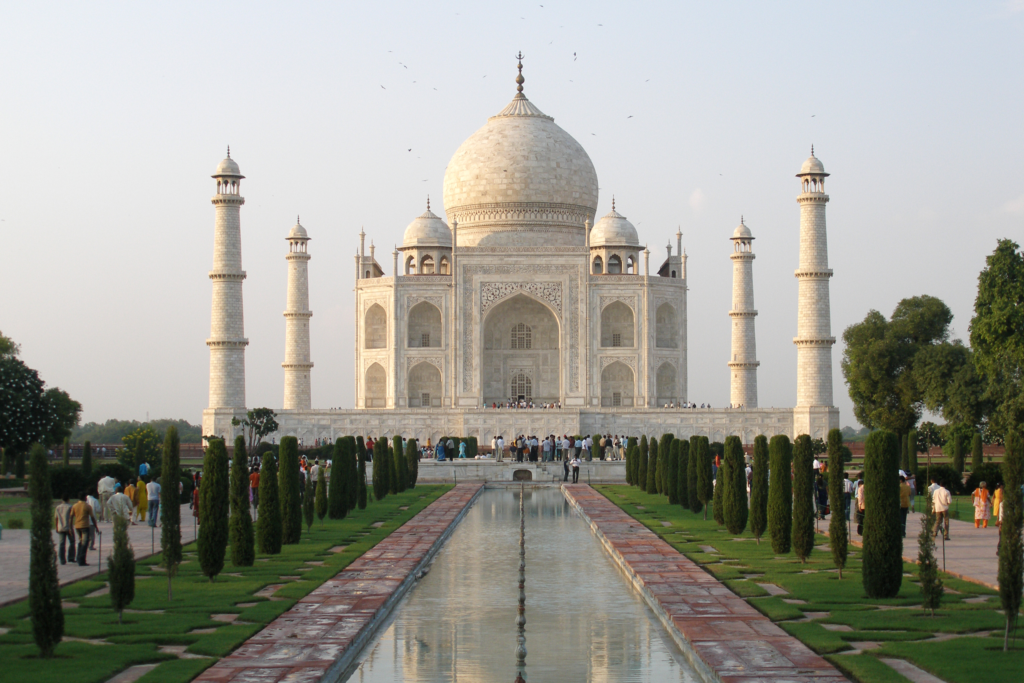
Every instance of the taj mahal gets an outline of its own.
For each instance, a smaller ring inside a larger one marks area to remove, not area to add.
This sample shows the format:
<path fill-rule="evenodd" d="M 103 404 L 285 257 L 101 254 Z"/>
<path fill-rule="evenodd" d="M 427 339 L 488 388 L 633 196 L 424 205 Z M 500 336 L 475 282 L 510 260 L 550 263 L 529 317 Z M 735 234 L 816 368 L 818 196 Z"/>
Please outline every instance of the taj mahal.
<path fill-rule="evenodd" d="M 828 173 L 812 152 L 798 172 L 799 229 L 797 363 L 795 408 L 758 408 L 752 232 L 742 221 L 732 234 L 733 283 L 730 355 L 730 408 L 687 408 L 687 258 L 679 230 L 655 263 L 632 223 L 615 209 L 597 218 L 599 177 L 584 147 L 524 95 L 521 61 L 515 97 L 456 149 L 444 175 L 442 218 L 429 206 L 407 226 L 401 246 L 381 260 L 361 230 L 354 264 L 355 308 L 354 409 L 316 409 L 312 402 L 311 316 L 307 276 L 311 258 L 307 229 L 298 223 L 288 232 L 283 405 L 277 411 L 280 436 L 295 435 L 306 443 L 355 433 L 435 440 L 443 434 L 474 436 L 485 445 L 496 435 L 592 433 L 705 435 L 717 442 L 734 433 L 750 444 L 756 434 L 823 437 L 840 422 L 833 402 L 831 329 L 824 183 Z M 229 154 L 216 168 L 213 286 L 208 407 L 203 413 L 203 434 L 230 436 L 238 432 L 231 419 L 245 417 L 245 351 L 241 233 L 241 170 Z M 536 408 L 500 409 L 510 402 Z"/>

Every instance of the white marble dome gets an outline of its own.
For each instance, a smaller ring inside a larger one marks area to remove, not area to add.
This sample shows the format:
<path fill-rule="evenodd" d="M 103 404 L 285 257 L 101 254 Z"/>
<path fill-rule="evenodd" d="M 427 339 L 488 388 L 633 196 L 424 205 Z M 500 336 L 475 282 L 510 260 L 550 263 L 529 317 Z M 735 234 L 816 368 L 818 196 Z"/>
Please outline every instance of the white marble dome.
<path fill-rule="evenodd" d="M 291 228 L 287 239 L 309 239 L 307 232 L 303 226 L 299 223 L 297 218 L 297 223 Z"/>
<path fill-rule="evenodd" d="M 616 211 L 613 204 L 612 210 L 607 214 L 597 221 L 591 233 L 590 242 L 590 247 L 619 246 L 639 246 L 638 234 L 632 223 Z"/>
<path fill-rule="evenodd" d="M 441 247 L 450 249 L 452 245 L 451 233 L 447 224 L 430 210 L 428 202 L 427 210 L 411 222 L 406 228 L 403 239 L 403 248 L 410 247 Z"/>
<path fill-rule="evenodd" d="M 582 245 L 585 241 L 584 222 L 593 218 L 598 202 L 598 180 L 592 161 L 579 143 L 519 92 L 509 105 L 463 142 L 450 160 L 444 179 L 444 203 L 449 222 L 458 221 L 459 246 L 494 245 L 544 246 L 557 245 Z"/>
<path fill-rule="evenodd" d="M 228 156 L 218 164 L 215 172 L 212 177 L 225 176 L 241 177 L 240 168 L 236 162 Z"/>
<path fill-rule="evenodd" d="M 804 162 L 798 175 L 799 176 L 815 174 L 816 175 L 830 175 L 825 172 L 824 167 L 820 160 L 815 157 L 812 149 L 811 156 Z"/>
<path fill-rule="evenodd" d="M 753 239 L 752 234 L 748 226 L 747 227 L 741 217 L 741 224 L 735 229 L 733 234 L 732 239 Z"/>

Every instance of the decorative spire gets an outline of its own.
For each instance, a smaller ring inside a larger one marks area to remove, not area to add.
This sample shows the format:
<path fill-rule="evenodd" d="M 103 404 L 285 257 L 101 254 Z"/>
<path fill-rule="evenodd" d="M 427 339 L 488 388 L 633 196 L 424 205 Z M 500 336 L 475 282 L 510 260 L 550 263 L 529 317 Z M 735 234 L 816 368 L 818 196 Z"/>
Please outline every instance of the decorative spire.
<path fill-rule="evenodd" d="M 427 198 L 426 206 L 428 213 L 430 210 L 430 202 L 429 195 L 428 193 Z"/>
<path fill-rule="evenodd" d="M 744 218 L 742 214 L 741 217 L 741 225 L 745 225 Z"/>
<path fill-rule="evenodd" d="M 814 157 L 814 146 L 812 143 L 811 148 L 811 156 Z"/>
<path fill-rule="evenodd" d="M 230 154 L 230 145 L 227 145 L 227 158 L 231 159 Z"/>
<path fill-rule="evenodd" d="M 616 208 L 615 198 L 613 194 L 612 201 L 612 210 L 613 212 L 617 209 Z"/>
<path fill-rule="evenodd" d="M 297 224 L 301 224 L 300 218 L 298 214 L 297 215 Z"/>
<path fill-rule="evenodd" d="M 523 56 L 520 50 L 517 56 L 518 60 L 518 74 L 516 78 L 517 86 L 517 90 L 520 95 L 523 91 L 523 84 L 525 80 L 522 74 L 523 65 L 521 59 L 522 61 Z"/>

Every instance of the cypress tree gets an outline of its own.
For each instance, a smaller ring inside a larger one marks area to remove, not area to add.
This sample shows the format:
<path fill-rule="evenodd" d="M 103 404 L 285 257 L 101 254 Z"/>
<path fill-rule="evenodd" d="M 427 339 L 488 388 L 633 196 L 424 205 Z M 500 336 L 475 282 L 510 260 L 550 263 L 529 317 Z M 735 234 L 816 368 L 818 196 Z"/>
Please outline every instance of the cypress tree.
<path fill-rule="evenodd" d="M 677 440 L 679 452 L 677 463 L 678 468 L 677 485 L 677 495 L 679 503 L 683 508 L 689 509 L 689 485 L 688 481 L 689 463 L 689 441 L 684 439 Z"/>
<path fill-rule="evenodd" d="M 725 442 L 725 454 L 723 465 L 725 470 L 723 498 L 723 509 L 726 527 L 730 534 L 739 535 L 745 530 L 748 518 L 748 506 L 746 490 L 745 460 L 742 442 L 738 436 L 728 436 Z"/>
<path fill-rule="evenodd" d="M 642 435 L 639 444 L 636 471 L 636 485 L 646 492 L 646 487 L 648 472 L 648 463 L 649 447 L 646 435 Z"/>
<path fill-rule="evenodd" d="M 417 456 L 415 439 L 410 439 L 405 442 L 403 465 L 404 469 L 403 474 L 403 489 L 408 489 L 412 487 L 411 480 L 411 470 L 415 461 Z"/>
<path fill-rule="evenodd" d="M 831 429 L 828 434 L 828 491 L 831 514 L 829 528 L 830 546 L 834 563 L 838 570 L 840 580 L 847 560 L 848 550 L 848 535 L 847 516 L 845 512 L 844 473 L 844 466 L 842 432 L 838 429 Z"/>
<path fill-rule="evenodd" d="M 335 442 L 333 449 L 327 505 L 328 515 L 331 519 L 343 519 L 346 515 L 348 509 L 347 505 L 346 476 L 347 472 L 345 464 L 346 460 L 345 455 L 347 448 L 343 437 L 338 437 Z"/>
<path fill-rule="evenodd" d="M 359 489 L 357 480 L 358 474 L 358 460 L 359 456 L 355 439 L 352 435 L 345 438 L 345 461 L 346 465 L 345 488 L 346 504 L 349 511 L 353 510 L 357 506 Z"/>
<path fill-rule="evenodd" d="M 670 457 L 674 435 L 670 434 L 663 434 L 659 442 L 659 460 L 656 475 L 656 479 L 657 493 L 665 495 L 669 495 L 668 482 L 668 461 Z"/>
<path fill-rule="evenodd" d="M 166 430 L 163 448 L 161 474 L 160 513 L 162 527 L 161 532 L 161 565 L 165 568 L 168 579 L 168 601 L 172 600 L 172 580 L 177 572 L 183 558 L 181 538 L 180 497 L 179 491 L 180 479 L 180 443 L 177 427 L 171 424 Z"/>
<path fill-rule="evenodd" d="M 418 477 L 419 447 L 416 438 L 408 440 L 407 445 L 406 456 L 408 468 L 408 484 L 407 488 L 411 489 L 415 487 L 416 481 Z"/>
<path fill-rule="evenodd" d="M 814 478 L 813 467 L 814 456 L 812 442 L 809 436 L 805 434 L 797 437 L 793 450 L 793 499 L 792 516 L 793 520 L 792 537 L 793 550 L 801 561 L 805 562 L 813 550 L 814 542 L 814 530 L 815 508 L 813 493 Z"/>
<path fill-rule="evenodd" d="M 92 470 L 92 462 L 91 441 L 84 441 L 80 468 L 84 477 L 88 479 L 90 477 Z"/>
<path fill-rule="evenodd" d="M 263 455 L 259 491 L 259 501 L 256 525 L 256 539 L 259 552 L 263 554 L 275 555 L 281 553 L 282 541 L 282 530 L 281 507 L 279 496 L 278 467 L 273 452 L 268 452 Z"/>
<path fill-rule="evenodd" d="M 200 485 L 199 502 L 199 532 L 197 546 L 201 572 L 211 580 L 223 570 L 229 533 L 228 501 L 230 488 L 228 480 L 227 455 L 224 441 L 220 439 L 211 439 L 204 456 L 203 476 Z"/>
<path fill-rule="evenodd" d="M 303 497 L 303 513 L 307 528 L 307 533 L 311 532 L 311 528 L 314 520 L 315 486 L 319 483 L 313 481 L 311 471 L 306 471 L 306 480 L 305 493 Z"/>
<path fill-rule="evenodd" d="M 53 503 L 46 450 L 40 443 L 32 447 L 31 454 L 29 488 L 31 503 L 30 569 L 29 574 L 29 601 L 33 636 L 43 658 L 51 658 L 55 648 L 61 641 L 64 631 L 64 620 L 58 579 L 56 551 L 51 536 L 54 516 Z"/>
<path fill-rule="evenodd" d="M 976 472 L 984 466 L 983 455 L 982 440 L 980 432 L 975 432 L 972 438 L 972 471 Z"/>
<path fill-rule="evenodd" d="M 318 471 L 315 493 L 315 512 L 317 517 L 321 522 L 327 514 L 328 508 L 326 479 L 325 475 L 326 467 L 321 466 Z"/>
<path fill-rule="evenodd" d="M 863 542 L 863 564 L 862 575 L 864 588 L 868 597 L 873 599 L 894 597 L 898 594 L 902 581 L 903 567 L 898 468 L 899 460 L 899 439 L 894 433 L 884 430 L 878 430 L 869 435 L 865 444 L 865 512 Z"/>
<path fill-rule="evenodd" d="M 26 457 L 24 452 L 19 452 L 15 458 L 15 478 L 23 480 L 26 475 Z"/>
<path fill-rule="evenodd" d="M 71 448 L 70 439 L 66 437 L 64 440 L 62 457 L 63 461 L 63 467 L 70 467 L 70 452 Z"/>
<path fill-rule="evenodd" d="M 1021 497 L 1024 484 L 1024 445 L 1019 431 L 1013 430 L 1006 435 L 1006 449 L 1003 462 L 1004 494 L 1002 504 L 1002 522 L 1000 529 L 998 576 L 1001 603 L 1006 617 L 1006 625 L 1004 635 L 1004 651 L 1008 650 L 1009 637 L 1011 625 L 1015 625 L 1022 601 L 1022 591 L 1024 584 L 1024 546 L 1021 539 L 1024 526 L 1024 502 Z"/>
<path fill-rule="evenodd" d="M 649 457 L 647 465 L 646 492 L 649 494 L 655 494 L 659 493 L 658 486 L 658 473 L 659 467 L 658 463 L 659 457 L 659 445 L 656 437 L 651 437 L 649 444 Z"/>
<path fill-rule="evenodd" d="M 358 436 L 355 438 L 356 446 L 356 453 L 359 459 L 365 463 L 368 459 L 368 453 L 363 436 Z"/>
<path fill-rule="evenodd" d="M 366 468 L 366 462 L 363 457 L 359 457 L 357 467 L 358 478 L 357 507 L 361 510 L 366 508 L 367 502 Z"/>
<path fill-rule="evenodd" d="M 633 473 L 634 462 L 633 458 L 632 449 L 628 444 L 625 450 L 625 461 L 626 479 L 627 485 L 631 486 L 635 484 Z"/>
<path fill-rule="evenodd" d="M 387 495 L 389 477 L 387 470 L 387 459 L 385 443 L 383 438 L 375 443 L 373 449 L 373 465 L 372 482 L 374 499 L 380 501 Z"/>
<path fill-rule="evenodd" d="M 767 527 L 768 491 L 768 467 L 769 456 L 768 441 L 766 435 L 758 435 L 754 441 L 754 448 L 750 500 L 750 524 L 751 530 L 758 544 Z"/>
<path fill-rule="evenodd" d="M 952 439 L 953 443 L 952 450 L 953 466 L 957 473 L 962 475 L 965 469 L 964 456 L 962 450 L 961 438 L 955 432 Z"/>
<path fill-rule="evenodd" d="M 916 476 L 918 467 L 917 450 L 917 443 L 918 433 L 916 429 L 912 429 L 908 434 L 907 448 L 908 456 L 909 468 L 908 472 Z"/>
<path fill-rule="evenodd" d="M 699 464 L 700 458 L 698 453 L 700 438 L 699 436 L 692 436 L 689 441 L 688 463 L 687 470 L 687 482 L 688 490 L 687 497 L 690 508 L 692 512 L 697 513 L 701 512 L 703 505 L 700 500 L 699 489 Z"/>
<path fill-rule="evenodd" d="M 768 491 L 768 526 L 773 552 L 779 555 L 789 553 L 791 549 L 792 512 L 791 445 L 788 437 L 784 435 L 772 436 L 769 446 L 770 480 Z"/>
<path fill-rule="evenodd" d="M 679 505 L 678 486 L 679 458 L 679 441 L 673 438 L 670 442 L 667 461 L 665 465 L 666 479 L 666 491 L 671 505 Z M 663 443 L 666 441 L 663 437 Z"/>
<path fill-rule="evenodd" d="M 298 456 L 298 442 L 296 437 L 289 436 L 282 438 L 279 453 L 280 457 L 279 490 L 281 509 L 282 535 L 282 544 L 294 544 L 300 542 L 302 518 L 301 504 L 299 496 L 300 487 L 299 482 L 300 471 Z"/>
<path fill-rule="evenodd" d="M 408 477 L 408 468 L 405 456 L 405 452 L 404 441 L 401 436 L 396 436 L 394 440 L 392 449 L 394 453 L 395 468 L 392 474 L 392 492 L 397 494 L 405 490 Z"/>
<path fill-rule="evenodd" d="M 136 566 L 133 551 L 128 536 L 128 520 L 120 515 L 114 515 L 113 554 L 108 559 L 109 592 L 112 609 L 118 612 L 119 626 L 122 622 L 122 612 L 133 601 L 135 593 L 135 580 Z"/>
<path fill-rule="evenodd" d="M 699 436 L 697 443 L 696 455 L 697 465 L 697 496 L 704 509 L 704 519 L 707 520 L 707 508 L 713 501 L 714 485 L 711 454 L 708 436 Z M 691 448 L 691 459 L 695 456 L 692 446 Z"/>
<path fill-rule="evenodd" d="M 909 469 L 908 434 L 900 434 L 900 468 L 907 472 Z"/>
<path fill-rule="evenodd" d="M 231 483 L 229 537 L 232 565 L 238 567 L 253 566 L 255 559 L 255 542 L 249 497 L 248 460 L 243 435 L 238 435 L 235 440 L 231 471 Z"/>
<path fill-rule="evenodd" d="M 724 479 L 724 467 L 720 467 L 714 476 L 714 484 L 712 504 L 713 514 L 713 519 L 721 526 L 725 524 L 723 505 L 724 492 L 725 486 L 723 485 Z"/>
<path fill-rule="evenodd" d="M 935 538 L 932 532 L 937 516 L 933 509 L 932 496 L 932 491 L 926 487 L 925 491 L 926 507 L 922 519 L 919 537 L 918 573 L 921 593 L 923 597 L 922 608 L 930 610 L 933 617 L 935 609 L 939 607 L 944 593 L 943 583 L 939 574 L 938 564 L 935 555 Z"/>

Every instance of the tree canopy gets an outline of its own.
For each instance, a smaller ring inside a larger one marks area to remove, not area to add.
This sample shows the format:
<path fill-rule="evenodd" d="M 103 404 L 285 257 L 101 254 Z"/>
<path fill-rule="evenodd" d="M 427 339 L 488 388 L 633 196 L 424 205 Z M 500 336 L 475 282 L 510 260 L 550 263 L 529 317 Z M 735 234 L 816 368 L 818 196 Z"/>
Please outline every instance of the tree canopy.
<path fill-rule="evenodd" d="M 276 413 L 271 408 L 257 408 L 248 411 L 245 419 L 240 421 L 237 417 L 232 419 L 232 424 L 236 426 L 242 426 L 246 434 L 246 443 L 248 444 L 250 457 L 255 455 L 263 438 L 277 431 Z"/>
<path fill-rule="evenodd" d="M 79 443 L 87 440 L 93 443 L 101 443 L 108 444 L 120 442 L 128 435 L 143 427 L 150 427 L 157 435 L 161 444 L 168 428 L 173 425 L 178 431 L 180 443 L 201 443 L 202 437 L 201 425 L 192 425 L 185 420 L 163 419 L 156 419 L 145 422 L 130 420 L 109 419 L 102 423 L 94 422 L 86 423 L 73 429 L 70 437 L 73 442 Z"/>
<path fill-rule="evenodd" d="M 65 436 L 78 421 L 81 405 L 59 389 L 45 390 L 45 383 L 37 373 L 14 355 L 17 347 L 5 337 L 3 345 L 7 351 L 0 354 L 0 447 L 15 453 L 26 452 L 33 443 L 41 442 L 50 445 L 61 442 Z"/>

